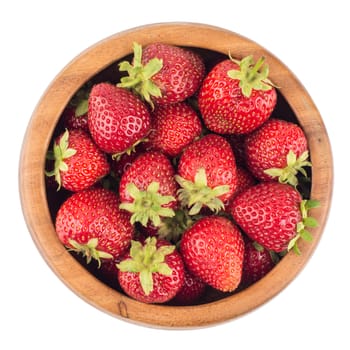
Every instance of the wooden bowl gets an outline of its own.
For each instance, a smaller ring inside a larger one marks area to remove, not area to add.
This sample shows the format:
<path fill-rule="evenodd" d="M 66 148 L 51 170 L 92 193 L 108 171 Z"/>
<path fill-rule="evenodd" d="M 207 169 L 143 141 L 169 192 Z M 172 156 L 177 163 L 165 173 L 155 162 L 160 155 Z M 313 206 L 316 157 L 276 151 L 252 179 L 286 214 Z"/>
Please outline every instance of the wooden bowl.
<path fill-rule="evenodd" d="M 23 143 L 20 164 L 20 192 L 23 211 L 29 230 L 41 254 L 58 277 L 79 296 L 95 307 L 117 317 L 141 324 L 168 328 L 197 327 L 214 324 L 235 318 L 256 308 L 269 300 L 286 287 L 296 276 L 309 260 L 318 243 L 327 219 L 331 200 L 333 175 L 331 150 L 326 130 L 320 115 L 310 96 L 299 81 L 285 65 L 269 52 L 254 42 L 225 29 L 201 24 L 183 23 L 168 23 L 143 26 L 119 33 L 105 39 L 86 50 L 68 64 L 52 82 L 43 95 L 32 116 Z M 319 200 L 321 204 L 319 208 L 312 210 L 312 215 L 319 221 L 319 226 L 313 230 L 313 241 L 309 243 L 300 242 L 302 256 L 298 256 L 293 252 L 288 253 L 274 269 L 261 280 L 245 290 L 230 295 L 218 296 L 204 300 L 199 305 L 185 306 L 148 305 L 133 300 L 102 282 L 86 269 L 68 252 L 57 238 L 50 212 L 55 203 L 49 203 L 45 187 L 44 169 L 46 153 L 56 125 L 64 108 L 75 93 L 83 84 L 95 77 L 99 80 L 103 80 L 111 70 L 117 71 L 115 62 L 131 54 L 132 45 L 134 41 L 144 45 L 154 42 L 163 42 L 180 46 L 188 46 L 202 51 L 209 65 L 219 57 L 226 57 L 229 52 L 232 56 L 240 58 L 252 54 L 256 57 L 265 56 L 270 68 L 270 79 L 283 88 L 279 89 L 279 112 L 287 118 L 296 120 L 303 128 L 308 140 L 310 153 L 313 165 L 312 170 L 311 198 Z"/>

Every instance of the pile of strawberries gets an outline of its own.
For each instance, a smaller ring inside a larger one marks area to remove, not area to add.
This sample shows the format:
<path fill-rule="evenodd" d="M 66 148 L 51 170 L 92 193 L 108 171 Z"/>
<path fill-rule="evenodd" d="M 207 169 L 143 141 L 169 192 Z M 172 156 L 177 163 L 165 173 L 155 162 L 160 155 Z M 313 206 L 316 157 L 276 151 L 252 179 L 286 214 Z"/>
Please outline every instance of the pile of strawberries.
<path fill-rule="evenodd" d="M 95 264 L 96 274 L 108 284 L 141 302 L 186 305 L 200 303 L 208 289 L 228 294 L 246 288 L 267 274 L 290 249 L 302 254 L 298 247 L 299 239 L 311 240 L 312 236 L 308 229 L 317 226 L 316 220 L 308 215 L 308 210 L 319 205 L 302 190 L 310 185 L 310 166 L 307 139 L 298 124 L 273 115 L 278 98 L 277 87 L 268 79 L 269 70 L 262 57 L 255 62 L 252 55 L 239 60 L 229 56 L 209 67 L 199 53 L 190 49 L 159 43 L 150 44 L 143 48 L 135 42 L 133 59 L 117 62 L 121 76 L 117 84 L 105 81 L 88 84 L 77 93 L 62 114 L 47 155 L 46 176 L 48 191 L 54 186 L 59 205 L 53 216 L 58 237 L 68 250 L 82 259 L 87 268 Z M 63 201 L 58 199 L 63 191 L 65 195 Z M 55 195 L 50 198 L 51 203 L 56 201 Z"/>

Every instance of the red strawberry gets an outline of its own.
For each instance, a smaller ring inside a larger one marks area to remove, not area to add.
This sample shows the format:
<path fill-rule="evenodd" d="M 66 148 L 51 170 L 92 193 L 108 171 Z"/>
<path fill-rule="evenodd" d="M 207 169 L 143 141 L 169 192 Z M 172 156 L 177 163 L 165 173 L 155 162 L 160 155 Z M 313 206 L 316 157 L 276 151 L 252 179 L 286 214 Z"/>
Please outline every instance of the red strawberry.
<path fill-rule="evenodd" d="M 164 104 L 180 102 L 193 95 L 198 89 L 204 77 L 205 71 L 204 63 L 201 57 L 192 51 L 175 46 L 162 43 L 153 43 L 148 45 L 142 50 L 142 46 L 134 42 L 134 56 L 132 64 L 126 61 L 120 63 L 120 71 L 124 71 L 128 72 L 129 76 L 121 78 L 121 83 L 117 86 L 131 88 L 145 100 L 153 106 L 153 103 L 160 104 Z"/>
<path fill-rule="evenodd" d="M 240 166 L 237 166 L 237 186 L 235 191 L 232 197 L 234 197 L 248 188 L 256 184 L 256 180 L 250 172 L 246 169 Z"/>
<path fill-rule="evenodd" d="M 162 217 L 171 217 L 175 215 L 174 210 L 177 205 L 176 197 L 177 185 L 174 178 L 174 170 L 170 161 L 165 155 L 158 151 L 150 151 L 139 156 L 129 167 L 122 176 L 119 187 L 119 192 L 122 203 L 120 207 L 132 213 L 131 220 L 132 223 L 139 222 L 145 227 L 150 221 L 155 226 L 159 226 Z"/>
<path fill-rule="evenodd" d="M 118 275 L 118 279 L 121 287 L 127 295 L 139 301 L 146 303 L 165 303 L 174 297 L 182 287 L 184 282 L 184 265 L 182 259 L 175 246 L 164 240 L 157 239 L 154 237 L 149 237 L 143 242 L 133 240 L 130 251 L 117 266 L 119 270 Z"/>
<path fill-rule="evenodd" d="M 72 129 L 81 129 L 85 131 L 85 132 L 89 132 L 88 123 L 88 117 L 87 110 L 84 114 L 79 114 L 79 111 L 76 106 L 67 106 L 63 112 L 62 115 L 63 125 L 65 128 Z"/>
<path fill-rule="evenodd" d="M 108 190 L 101 188 L 91 188 L 86 190 L 75 193 L 64 202 L 57 213 L 55 225 L 57 234 L 62 243 L 68 248 L 81 253 L 86 257 L 88 262 L 93 258 L 99 261 L 100 265 L 100 258 L 106 258 L 115 259 L 126 252 L 134 235 L 134 229 L 130 222 L 130 217 L 127 213 L 119 209 L 119 202 L 115 194 Z"/>
<path fill-rule="evenodd" d="M 237 183 L 236 165 L 234 156 L 231 148 L 228 142 L 221 136 L 213 134 L 209 134 L 189 145 L 183 152 L 179 160 L 178 169 L 178 174 L 175 178 L 182 188 L 179 191 L 179 198 L 184 206 L 191 208 L 190 215 L 198 214 L 204 205 L 213 211 L 217 212 L 224 207 L 224 202 L 229 200 L 236 189 Z"/>
<path fill-rule="evenodd" d="M 263 57 L 254 65 L 253 56 L 248 56 L 239 61 L 231 59 L 227 59 L 217 64 L 209 73 L 204 80 L 200 89 L 198 99 L 199 108 L 206 126 L 212 131 L 221 134 L 229 134 L 233 133 L 242 134 L 248 133 L 254 130 L 269 118 L 276 104 L 277 96 L 275 89 L 268 77 L 268 66 L 264 67 L 261 72 L 259 71 L 264 61 Z"/>
<path fill-rule="evenodd" d="M 268 181 L 274 179 L 296 186 L 298 182 L 296 175 L 299 171 L 306 176 L 307 175 L 303 167 L 312 165 L 306 160 L 308 157 L 308 149 L 307 140 L 303 131 L 297 124 L 279 119 L 270 119 L 259 128 L 245 138 L 245 152 L 247 165 L 254 176 L 263 181 Z"/>
<path fill-rule="evenodd" d="M 246 288 L 259 280 L 267 274 L 276 265 L 271 255 L 270 251 L 250 240 L 245 241 L 245 246 L 241 286 L 242 288 Z"/>
<path fill-rule="evenodd" d="M 228 135 L 224 135 L 224 136 L 230 144 L 232 149 L 235 156 L 236 161 L 237 165 L 244 166 L 245 166 L 245 159 L 244 142 L 246 135 L 244 134 L 226 134 Z"/>
<path fill-rule="evenodd" d="M 48 155 L 49 158 L 54 159 L 54 170 L 46 172 L 46 176 L 54 176 L 60 190 L 61 186 L 70 191 L 79 191 L 90 187 L 109 172 L 110 168 L 106 155 L 99 149 L 88 134 L 82 130 L 77 130 L 66 131 L 55 139 L 53 148 L 53 152 Z"/>
<path fill-rule="evenodd" d="M 313 218 L 307 217 L 307 210 L 315 206 L 315 201 L 310 201 L 302 200 L 301 196 L 295 188 L 287 184 L 283 184 L 276 182 L 264 182 L 250 187 L 234 198 L 231 207 L 231 213 L 235 221 L 250 238 L 266 248 L 278 252 L 291 249 L 295 244 L 299 236 L 309 241 L 312 237 L 306 229 L 307 226 L 312 227 L 317 224 Z M 297 245 L 294 250 L 298 251 Z"/>
<path fill-rule="evenodd" d="M 131 149 L 143 139 L 149 131 L 150 127 L 150 114 L 145 104 L 131 92 L 108 83 L 100 83 L 94 85 L 89 96 L 88 117 L 88 123 L 91 134 L 97 145 L 105 152 L 115 155 L 119 155 Z"/>
<path fill-rule="evenodd" d="M 156 107 L 152 114 L 152 130 L 148 137 L 149 141 L 149 146 L 153 149 L 157 149 L 162 151 L 169 156 L 175 157 L 190 143 L 201 134 L 202 128 L 201 122 L 197 114 L 190 106 L 183 102 L 174 104 L 162 105 Z"/>
<path fill-rule="evenodd" d="M 240 166 L 237 166 L 237 187 L 229 201 L 225 203 L 225 211 L 230 214 L 233 199 L 240 193 L 244 191 L 248 188 L 255 185 L 257 182 L 256 180 L 249 171 L 244 168 Z"/>
<path fill-rule="evenodd" d="M 81 129 L 89 133 L 88 122 L 88 105 L 89 87 L 87 86 L 78 91 L 75 95 L 71 100 L 68 105 L 63 112 L 61 118 L 63 122 L 63 127 L 70 129 Z"/>
<path fill-rule="evenodd" d="M 184 283 L 182 287 L 176 295 L 171 301 L 171 305 L 191 305 L 197 302 L 199 298 L 203 295 L 206 289 L 206 284 L 201 280 L 195 276 L 191 274 L 185 269 L 185 274 Z"/>
<path fill-rule="evenodd" d="M 214 215 L 204 217 L 195 222 L 192 227 L 185 231 L 181 240 L 180 249 L 185 265 L 190 272 L 206 283 L 219 290 L 225 292 L 235 290 L 239 284 L 241 279 L 244 250 L 244 244 L 243 239 L 239 230 L 231 221 L 224 217 Z"/>

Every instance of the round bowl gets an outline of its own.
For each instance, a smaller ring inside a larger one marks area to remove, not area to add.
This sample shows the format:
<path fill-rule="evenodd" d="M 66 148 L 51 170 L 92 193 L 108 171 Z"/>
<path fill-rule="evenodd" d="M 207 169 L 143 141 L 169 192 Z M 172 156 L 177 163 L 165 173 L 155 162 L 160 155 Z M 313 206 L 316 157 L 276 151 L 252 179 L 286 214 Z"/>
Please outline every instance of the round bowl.
<path fill-rule="evenodd" d="M 271 53 L 253 41 L 227 30 L 203 24 L 183 23 L 165 23 L 138 27 L 110 36 L 89 48 L 74 59 L 59 73 L 44 93 L 32 115 L 23 142 L 19 173 L 19 185 L 22 207 L 27 226 L 38 249 L 47 263 L 58 277 L 80 297 L 95 307 L 111 315 L 140 324 L 168 328 L 200 327 L 215 324 L 233 319 L 255 309 L 269 300 L 285 288 L 297 275 L 307 263 L 318 244 L 326 222 L 331 202 L 333 174 L 331 149 L 326 130 L 319 112 L 304 87 L 288 68 Z M 95 77 L 102 81 L 111 69 L 117 71 L 115 65 L 117 61 L 131 54 L 133 41 L 144 45 L 154 42 L 160 42 L 193 48 L 201 51 L 209 63 L 219 57 L 227 57 L 228 53 L 239 58 L 252 54 L 256 57 L 265 56 L 270 68 L 270 79 L 281 88 L 278 93 L 280 104 L 280 112 L 297 121 L 307 136 L 312 163 L 311 199 L 320 200 L 320 207 L 312 209 L 312 216 L 318 220 L 319 226 L 313 229 L 313 242 L 300 242 L 301 256 L 291 251 L 262 279 L 248 288 L 236 293 L 207 299 L 197 305 L 189 306 L 177 306 L 146 304 L 135 301 L 107 285 L 97 278 L 69 253 L 57 238 L 51 214 L 52 206 L 46 192 L 44 173 L 46 153 L 56 125 L 65 106 L 82 85 Z"/>

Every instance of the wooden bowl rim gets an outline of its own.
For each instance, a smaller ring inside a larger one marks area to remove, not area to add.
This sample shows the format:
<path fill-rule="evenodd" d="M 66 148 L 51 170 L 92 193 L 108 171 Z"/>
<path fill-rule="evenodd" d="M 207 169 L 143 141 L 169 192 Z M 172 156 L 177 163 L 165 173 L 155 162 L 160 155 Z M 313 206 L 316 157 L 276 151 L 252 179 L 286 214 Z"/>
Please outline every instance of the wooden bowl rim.
<path fill-rule="evenodd" d="M 333 185 L 333 167 L 331 149 L 327 133 L 321 117 L 310 96 L 296 77 L 283 63 L 267 50 L 253 41 L 226 29 L 201 23 L 176 22 L 145 25 L 115 34 L 93 45 L 68 63 L 47 88 L 37 105 L 32 115 L 23 141 L 19 167 L 19 187 L 22 209 L 29 231 L 39 251 L 50 267 L 61 280 L 80 297 L 95 307 L 111 315 L 133 322 L 154 327 L 177 328 L 200 327 L 219 323 L 233 319 L 255 309 L 269 300 L 284 289 L 297 275 L 303 268 L 313 253 L 321 237 L 327 219 L 331 201 Z M 281 92 L 297 117 L 307 136 L 313 164 L 311 198 L 318 199 L 321 203 L 320 208 L 312 209 L 312 215 L 318 219 L 319 226 L 312 231 L 314 238 L 311 243 L 301 243 L 302 256 L 296 256 L 292 251 L 264 278 L 245 290 L 217 301 L 202 305 L 185 307 L 158 305 L 148 305 L 135 301 L 103 284 L 79 264 L 66 250 L 58 240 L 50 216 L 46 198 L 44 172 L 45 155 L 56 123 L 66 105 L 77 90 L 93 76 L 131 52 L 132 41 L 145 45 L 152 42 L 165 42 L 170 44 L 204 48 L 239 57 L 243 57 L 252 53 L 257 57 L 264 55 L 270 67 L 270 77 L 277 85 L 282 86 Z"/>

